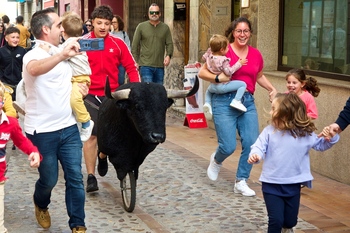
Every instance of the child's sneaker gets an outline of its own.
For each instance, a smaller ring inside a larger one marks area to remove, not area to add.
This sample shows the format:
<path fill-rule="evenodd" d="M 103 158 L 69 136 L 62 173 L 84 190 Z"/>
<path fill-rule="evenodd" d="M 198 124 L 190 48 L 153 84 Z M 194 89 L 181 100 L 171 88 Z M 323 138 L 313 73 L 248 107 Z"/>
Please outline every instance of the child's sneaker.
<path fill-rule="evenodd" d="M 91 120 L 90 119 L 90 124 L 87 128 L 83 128 L 82 126 L 80 133 L 81 141 L 84 142 L 88 140 L 91 136 L 92 131 L 94 126 L 94 122 Z"/>
<path fill-rule="evenodd" d="M 212 120 L 212 109 L 210 104 L 209 103 L 205 103 L 203 106 L 203 111 L 205 116 L 207 120 Z"/>
<path fill-rule="evenodd" d="M 239 110 L 243 112 L 246 112 L 247 110 L 245 106 L 241 103 L 242 102 L 235 99 L 234 98 L 230 104 L 230 106 Z"/>

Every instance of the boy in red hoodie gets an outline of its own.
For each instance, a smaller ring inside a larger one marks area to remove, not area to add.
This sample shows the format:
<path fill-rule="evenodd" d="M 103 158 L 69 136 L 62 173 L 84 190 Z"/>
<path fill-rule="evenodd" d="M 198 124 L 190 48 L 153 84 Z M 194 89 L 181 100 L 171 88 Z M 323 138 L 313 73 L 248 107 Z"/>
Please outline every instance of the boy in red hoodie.
<path fill-rule="evenodd" d="M 7 116 L 2 109 L 3 109 L 5 98 L 4 99 L 5 91 L 5 87 L 0 81 L 0 233 L 5 233 L 8 231 L 4 226 L 4 184 L 7 178 L 5 177 L 6 165 L 6 146 L 7 142 L 11 139 L 16 146 L 29 156 L 28 159 L 30 162 L 30 166 L 36 168 L 40 166 L 41 157 L 37 148 L 33 145 L 29 139 L 25 137 L 19 124 L 17 119 L 11 116 Z"/>

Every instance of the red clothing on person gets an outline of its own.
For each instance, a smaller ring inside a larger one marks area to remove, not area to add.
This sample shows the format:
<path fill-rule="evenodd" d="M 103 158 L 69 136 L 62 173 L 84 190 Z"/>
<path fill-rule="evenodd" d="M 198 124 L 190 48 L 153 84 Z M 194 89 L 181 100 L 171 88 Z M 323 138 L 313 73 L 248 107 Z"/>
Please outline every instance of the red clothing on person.
<path fill-rule="evenodd" d="M 17 119 L 13 117 L 7 116 L 1 109 L 2 113 L 0 123 L 0 182 L 7 180 L 5 176 L 6 166 L 6 145 L 9 140 L 12 139 L 13 143 L 21 150 L 28 155 L 34 152 L 39 152 L 36 146 L 34 146 L 30 140 L 26 137 L 25 137 L 19 124 Z"/>
<path fill-rule="evenodd" d="M 123 65 L 129 78 L 130 82 L 140 82 L 140 78 L 139 73 L 137 69 L 137 65 L 128 47 L 125 42 L 121 39 L 110 33 L 108 33 L 104 40 L 104 50 L 98 51 L 90 51 L 86 52 L 87 54 L 90 67 L 92 71 L 92 75 L 90 76 L 91 82 L 89 89 L 89 94 L 101 96 L 104 96 L 104 89 L 106 81 L 106 76 L 110 77 L 109 78 L 111 89 L 113 92 L 119 86 L 118 81 L 118 74 L 119 72 L 118 67 L 120 64 Z M 96 38 L 93 31 L 83 36 L 83 39 Z"/>
<path fill-rule="evenodd" d="M 247 90 L 252 94 L 254 94 L 255 90 L 256 82 L 257 78 L 257 74 L 263 70 L 264 62 L 263 63 L 263 58 L 259 50 L 253 47 L 249 46 L 248 47 L 248 53 L 246 58 L 248 61 L 247 65 L 244 65 L 233 74 L 231 80 L 240 80 L 245 82 L 247 86 Z M 227 57 L 231 58 L 230 65 L 231 66 L 232 66 L 240 59 L 234 52 L 232 48 L 232 46 L 228 46 L 229 50 L 226 55 Z"/>
<path fill-rule="evenodd" d="M 307 91 L 303 91 L 303 93 L 298 96 L 302 99 L 306 106 L 307 114 L 308 116 L 314 119 L 317 119 L 318 117 L 318 112 L 315 100 L 313 96 Z"/>

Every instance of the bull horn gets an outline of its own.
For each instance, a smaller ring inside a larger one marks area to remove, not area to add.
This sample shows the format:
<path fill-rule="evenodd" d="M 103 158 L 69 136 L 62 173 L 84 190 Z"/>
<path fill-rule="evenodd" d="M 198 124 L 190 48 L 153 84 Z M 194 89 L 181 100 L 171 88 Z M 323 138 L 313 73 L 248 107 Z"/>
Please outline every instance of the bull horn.
<path fill-rule="evenodd" d="M 120 90 L 113 92 L 111 92 L 109 80 L 108 74 L 106 77 L 105 94 L 106 97 L 112 99 L 112 98 L 117 100 L 128 99 L 130 93 L 130 89 L 126 89 Z"/>
<path fill-rule="evenodd" d="M 124 90 L 119 90 L 112 93 L 111 94 L 111 95 L 114 99 L 119 100 L 128 99 L 131 89 L 122 89 Z"/>
<path fill-rule="evenodd" d="M 191 96 L 197 93 L 197 92 L 199 88 L 199 80 L 197 74 L 195 77 L 195 82 L 193 88 L 189 90 L 176 90 L 168 89 L 167 92 L 167 97 L 170 98 L 183 98 Z"/>

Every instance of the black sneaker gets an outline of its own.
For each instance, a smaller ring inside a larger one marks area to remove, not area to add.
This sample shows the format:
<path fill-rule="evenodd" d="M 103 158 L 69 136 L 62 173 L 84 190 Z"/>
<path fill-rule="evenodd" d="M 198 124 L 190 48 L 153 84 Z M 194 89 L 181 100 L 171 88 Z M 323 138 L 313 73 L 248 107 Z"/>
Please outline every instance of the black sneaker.
<path fill-rule="evenodd" d="M 86 191 L 87 193 L 92 192 L 99 190 L 96 177 L 92 174 L 90 174 L 88 175 L 87 184 Z"/>
<path fill-rule="evenodd" d="M 108 164 L 107 157 L 106 157 L 103 159 L 102 160 L 99 156 L 100 152 L 98 150 L 97 158 L 98 156 L 98 164 L 97 168 L 98 172 L 101 177 L 105 176 L 108 171 Z"/>

